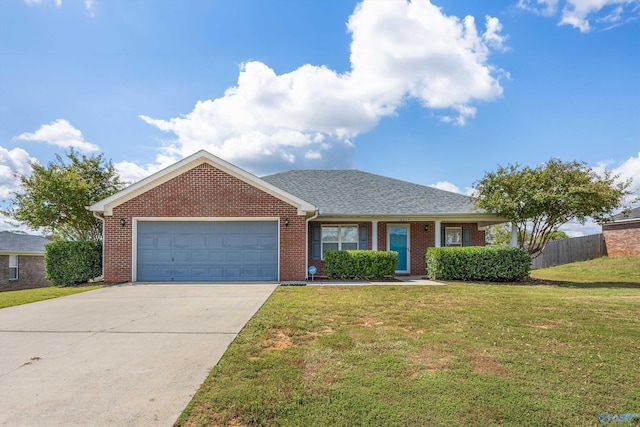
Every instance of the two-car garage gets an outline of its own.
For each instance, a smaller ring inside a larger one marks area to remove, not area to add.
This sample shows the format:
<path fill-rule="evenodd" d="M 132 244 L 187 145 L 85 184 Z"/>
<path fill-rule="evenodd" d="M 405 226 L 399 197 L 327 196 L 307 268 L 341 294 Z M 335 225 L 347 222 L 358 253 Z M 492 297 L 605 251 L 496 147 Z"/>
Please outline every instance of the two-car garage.
<path fill-rule="evenodd" d="M 137 233 L 135 256 L 136 260 L 137 282 L 208 282 L 231 281 L 278 281 L 278 222 L 274 220 L 240 221 L 150 221 L 138 220 L 137 225 Z"/>

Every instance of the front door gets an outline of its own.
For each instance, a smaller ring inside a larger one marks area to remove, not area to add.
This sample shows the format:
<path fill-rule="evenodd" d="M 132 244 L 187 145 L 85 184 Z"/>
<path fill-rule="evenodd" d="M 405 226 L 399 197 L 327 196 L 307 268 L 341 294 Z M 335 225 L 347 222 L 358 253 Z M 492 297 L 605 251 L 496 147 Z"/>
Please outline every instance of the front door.
<path fill-rule="evenodd" d="M 409 225 L 390 225 L 388 228 L 388 250 L 398 252 L 398 263 L 396 267 L 396 273 L 410 273 L 409 256 Z"/>

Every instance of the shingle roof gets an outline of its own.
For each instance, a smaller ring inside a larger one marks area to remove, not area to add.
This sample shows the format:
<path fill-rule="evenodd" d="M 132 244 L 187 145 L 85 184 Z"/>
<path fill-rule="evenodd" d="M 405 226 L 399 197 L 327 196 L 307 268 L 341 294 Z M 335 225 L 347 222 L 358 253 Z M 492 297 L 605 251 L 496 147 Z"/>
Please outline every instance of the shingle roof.
<path fill-rule="evenodd" d="M 434 188 L 356 170 L 292 170 L 263 177 L 262 179 L 318 207 L 320 216 L 390 215 L 405 216 L 436 214 L 478 214 L 483 212 L 474 209 L 471 197 Z"/>
<path fill-rule="evenodd" d="M 40 254 L 45 252 L 45 245 L 52 243 L 49 239 L 39 236 L 19 234 L 7 232 L 0 232 L 0 252 L 17 253 L 36 253 Z"/>
<path fill-rule="evenodd" d="M 613 222 L 630 220 L 639 219 L 640 221 L 640 207 L 635 207 L 637 208 L 631 209 L 628 213 L 622 212 L 612 216 L 612 220 Z"/>

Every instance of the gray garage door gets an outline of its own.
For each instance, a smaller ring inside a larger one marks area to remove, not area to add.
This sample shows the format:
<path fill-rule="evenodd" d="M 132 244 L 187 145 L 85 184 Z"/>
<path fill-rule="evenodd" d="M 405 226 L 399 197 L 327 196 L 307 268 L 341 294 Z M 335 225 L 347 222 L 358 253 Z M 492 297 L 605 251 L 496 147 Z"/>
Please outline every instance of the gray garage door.
<path fill-rule="evenodd" d="M 145 222 L 140 221 L 138 225 L 137 252 L 137 281 L 274 281 L 278 279 L 278 256 L 277 221 L 195 222 L 175 222 L 171 221 Z"/>

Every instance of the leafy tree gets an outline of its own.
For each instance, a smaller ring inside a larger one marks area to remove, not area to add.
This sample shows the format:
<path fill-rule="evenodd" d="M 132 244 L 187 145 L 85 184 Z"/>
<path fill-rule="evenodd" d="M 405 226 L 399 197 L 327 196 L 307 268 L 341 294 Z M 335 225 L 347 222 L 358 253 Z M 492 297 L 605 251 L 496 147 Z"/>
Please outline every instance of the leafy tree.
<path fill-rule="evenodd" d="M 560 240 L 570 238 L 570 236 L 565 233 L 566 232 L 560 230 L 556 230 L 551 233 L 549 237 L 549 240 Z"/>
<path fill-rule="evenodd" d="M 601 177 L 583 162 L 563 162 L 558 159 L 552 159 L 546 163 L 534 168 L 517 165 L 499 166 L 497 172 L 486 172 L 483 178 L 474 184 L 476 192 L 475 201 L 476 207 L 500 216 L 517 225 L 519 246 L 528 250 L 533 257 L 540 254 L 558 227 L 574 219 L 584 224 L 587 218 L 591 217 L 597 221 L 606 221 L 627 195 L 632 194 L 628 190 L 632 181 L 618 182 L 618 176 L 612 176 L 608 171 Z"/>
<path fill-rule="evenodd" d="M 486 241 L 487 245 L 496 246 L 511 246 L 512 240 L 511 223 L 503 223 L 500 224 L 489 226 L 486 231 Z M 558 230 L 550 233 L 549 240 L 558 240 L 570 238 L 564 231 Z M 525 235 L 525 240 L 530 239 L 530 234 L 528 231 Z M 519 242 L 520 246 L 522 247 L 522 242 Z M 519 240 L 522 236 L 518 236 Z"/>
<path fill-rule="evenodd" d="M 56 155 L 56 160 L 44 166 L 32 162 L 30 175 L 19 175 L 22 190 L 15 192 L 9 208 L 1 212 L 17 221 L 23 222 L 32 229 L 43 229 L 57 239 L 66 240 L 100 240 L 102 224 L 86 207 L 120 190 L 123 186 L 118 174 L 111 162 L 105 161 L 103 154 L 88 157 L 79 155 L 72 150 L 66 154 L 66 162 L 60 155 Z"/>
<path fill-rule="evenodd" d="M 510 246 L 512 241 L 511 238 L 511 223 L 504 223 L 502 224 L 493 225 L 488 227 L 485 234 L 486 238 L 486 244 L 494 246 Z"/>

